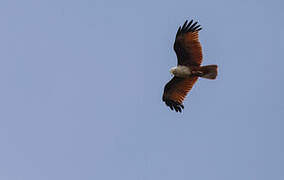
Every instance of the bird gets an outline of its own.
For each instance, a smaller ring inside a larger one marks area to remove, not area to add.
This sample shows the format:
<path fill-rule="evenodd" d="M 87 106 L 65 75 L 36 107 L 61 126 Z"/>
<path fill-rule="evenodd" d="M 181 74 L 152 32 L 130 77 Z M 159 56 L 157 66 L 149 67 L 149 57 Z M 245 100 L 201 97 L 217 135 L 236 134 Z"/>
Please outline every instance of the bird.
<path fill-rule="evenodd" d="M 162 98 L 163 102 L 172 110 L 174 110 L 177 112 L 182 112 L 182 109 L 184 109 L 183 101 L 189 92 L 197 81 L 199 77 L 214 80 L 212 79 L 216 79 L 218 72 L 218 65 L 211 65 L 201 66 L 203 58 L 201 45 L 199 41 L 199 37 L 198 32 L 202 29 L 201 25 L 198 25 L 198 22 L 191 20 L 189 23 L 187 19 L 184 24 L 178 28 L 175 39 L 174 46 L 174 50 L 176 54 L 177 58 L 177 66 L 170 69 L 170 72 L 173 77 L 165 86 Z"/>

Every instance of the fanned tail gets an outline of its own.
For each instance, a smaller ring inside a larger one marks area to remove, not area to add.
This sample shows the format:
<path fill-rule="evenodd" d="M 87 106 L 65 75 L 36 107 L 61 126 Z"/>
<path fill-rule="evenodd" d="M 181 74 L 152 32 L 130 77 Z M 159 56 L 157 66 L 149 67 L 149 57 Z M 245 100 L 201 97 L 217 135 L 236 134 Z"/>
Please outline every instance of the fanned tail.
<path fill-rule="evenodd" d="M 218 74 L 218 70 L 217 72 L 218 66 L 216 65 L 206 65 L 208 66 L 203 66 L 198 70 L 202 72 L 202 75 L 200 77 L 208 79 L 216 79 L 216 78 Z"/>

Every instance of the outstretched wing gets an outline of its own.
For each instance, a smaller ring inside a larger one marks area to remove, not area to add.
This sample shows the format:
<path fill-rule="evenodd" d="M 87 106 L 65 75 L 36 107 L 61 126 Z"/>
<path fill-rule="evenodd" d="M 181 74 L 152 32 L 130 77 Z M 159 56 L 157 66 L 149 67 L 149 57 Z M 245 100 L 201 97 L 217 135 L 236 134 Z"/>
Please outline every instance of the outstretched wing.
<path fill-rule="evenodd" d="M 184 107 L 182 103 L 185 98 L 187 94 L 192 88 L 196 81 L 197 81 L 198 77 L 194 76 L 193 76 L 186 78 L 174 77 L 166 84 L 164 89 L 163 100 L 167 106 L 168 106 L 173 110 L 181 112 L 181 111 Z"/>
<path fill-rule="evenodd" d="M 178 61 L 178 65 L 193 66 L 199 66 L 202 62 L 202 50 L 201 45 L 198 38 L 198 32 L 202 29 L 199 24 L 198 26 L 196 21 L 194 24 L 192 19 L 190 22 L 186 21 L 183 26 L 178 28 L 174 45 L 174 49 L 176 53 Z"/>

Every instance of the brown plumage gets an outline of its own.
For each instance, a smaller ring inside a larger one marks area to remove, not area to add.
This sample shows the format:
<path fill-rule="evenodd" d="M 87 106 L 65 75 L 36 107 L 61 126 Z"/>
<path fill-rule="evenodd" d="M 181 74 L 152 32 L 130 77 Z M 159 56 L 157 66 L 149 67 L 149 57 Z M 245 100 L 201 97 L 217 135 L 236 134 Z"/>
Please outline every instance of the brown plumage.
<path fill-rule="evenodd" d="M 190 22 L 186 21 L 183 26 L 178 29 L 174 45 L 174 49 L 176 53 L 178 62 L 178 66 L 170 71 L 175 75 L 166 85 L 164 89 L 163 100 L 166 105 L 177 112 L 181 112 L 184 107 L 182 104 L 186 96 L 193 86 L 199 77 L 210 79 L 215 79 L 217 75 L 217 65 L 201 66 L 203 56 L 202 55 L 202 50 L 201 45 L 198 38 L 198 33 L 202 28 L 195 22 L 194 24 L 192 19 Z"/>

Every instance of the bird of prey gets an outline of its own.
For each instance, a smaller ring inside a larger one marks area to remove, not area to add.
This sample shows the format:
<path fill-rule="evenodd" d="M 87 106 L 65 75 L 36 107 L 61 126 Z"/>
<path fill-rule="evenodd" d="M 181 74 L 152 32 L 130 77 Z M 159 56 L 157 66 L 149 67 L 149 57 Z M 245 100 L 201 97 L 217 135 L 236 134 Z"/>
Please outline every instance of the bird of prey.
<path fill-rule="evenodd" d="M 217 75 L 217 65 L 213 65 L 201 66 L 203 56 L 202 55 L 202 50 L 201 45 L 198 38 L 198 32 L 203 28 L 192 20 L 190 22 L 186 21 L 185 22 L 182 27 L 180 26 L 177 32 L 174 45 L 174 50 L 177 56 L 177 67 L 170 68 L 170 72 L 174 77 L 165 85 L 162 99 L 165 103 L 171 110 L 175 110 L 176 112 L 180 112 L 184 109 L 183 102 L 186 96 L 198 79 L 200 77 L 208 79 L 215 79 Z"/>

